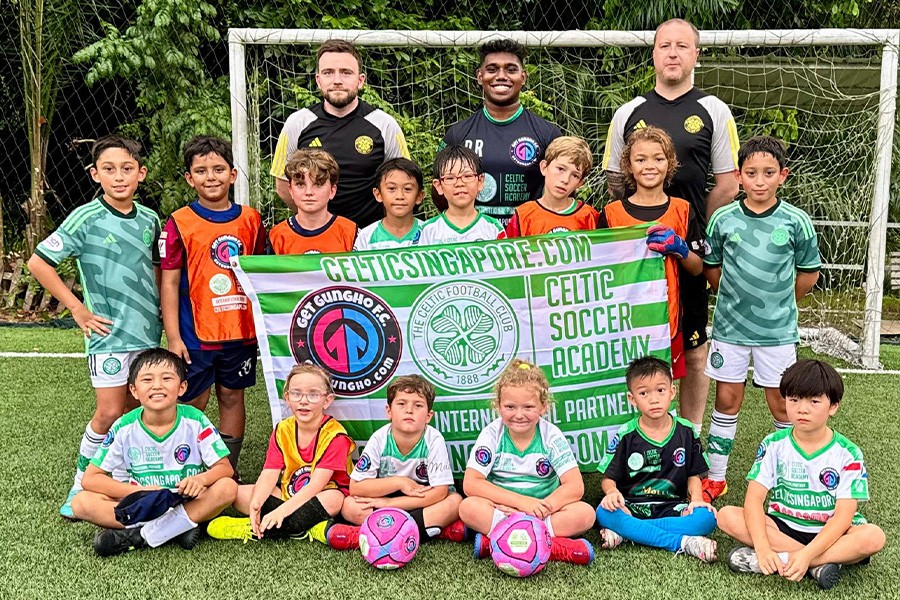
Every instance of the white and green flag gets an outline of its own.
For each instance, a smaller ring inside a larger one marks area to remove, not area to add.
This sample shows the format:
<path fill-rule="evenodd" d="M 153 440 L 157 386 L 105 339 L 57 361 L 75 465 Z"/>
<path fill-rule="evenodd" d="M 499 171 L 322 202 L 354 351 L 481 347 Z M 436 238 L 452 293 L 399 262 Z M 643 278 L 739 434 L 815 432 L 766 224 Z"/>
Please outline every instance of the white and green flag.
<path fill-rule="evenodd" d="M 645 226 L 441 246 L 414 247 L 376 252 L 282 256 L 239 256 L 234 271 L 252 302 L 274 425 L 290 412 L 281 398 L 285 375 L 295 363 L 311 361 L 332 373 L 338 398 L 328 410 L 361 445 L 385 422 L 386 386 L 395 375 L 422 374 L 437 389 L 434 424 L 446 438 L 454 472 L 461 473 L 476 436 L 495 416 L 491 408 L 492 388 L 501 371 L 517 356 L 541 366 L 550 380 L 555 401 L 548 416 L 567 436 L 583 470 L 596 468 L 615 429 L 634 415 L 625 394 L 624 371 L 631 359 L 650 353 L 668 361 L 671 356 L 663 257 L 647 249 Z"/>

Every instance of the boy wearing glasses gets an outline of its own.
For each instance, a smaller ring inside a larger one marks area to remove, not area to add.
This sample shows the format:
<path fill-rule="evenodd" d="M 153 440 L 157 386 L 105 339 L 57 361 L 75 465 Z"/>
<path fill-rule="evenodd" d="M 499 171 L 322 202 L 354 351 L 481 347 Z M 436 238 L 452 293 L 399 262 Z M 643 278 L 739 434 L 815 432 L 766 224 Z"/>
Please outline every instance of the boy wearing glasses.
<path fill-rule="evenodd" d="M 427 221 L 423 227 L 419 245 L 437 245 L 489 240 L 505 237 L 502 226 L 499 221 L 476 210 L 475 201 L 484 184 L 484 168 L 481 160 L 475 152 L 462 146 L 447 146 L 435 156 L 433 185 L 436 191 L 447 200 L 447 209 L 442 214 Z"/>
<path fill-rule="evenodd" d="M 458 508 L 461 502 L 460 495 L 452 491 L 453 478 L 445 441 L 440 432 L 429 424 L 434 414 L 435 388 L 419 374 L 397 377 L 388 387 L 386 413 L 390 422 L 372 434 L 350 476 L 350 495 L 344 500 L 341 515 L 351 525 L 335 524 L 328 528 L 326 536 L 329 546 L 340 551 L 359 548 L 359 527 L 374 510 L 386 507 L 400 508 L 408 512 L 417 523 L 422 541 L 435 537 L 460 542 L 465 538 L 465 527 L 459 519 Z"/>

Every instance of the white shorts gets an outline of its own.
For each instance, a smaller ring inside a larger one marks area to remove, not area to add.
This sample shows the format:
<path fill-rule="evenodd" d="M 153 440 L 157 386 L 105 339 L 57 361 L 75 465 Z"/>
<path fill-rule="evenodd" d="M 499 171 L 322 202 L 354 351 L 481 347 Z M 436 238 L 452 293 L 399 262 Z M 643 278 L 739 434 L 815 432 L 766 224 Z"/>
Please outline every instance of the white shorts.
<path fill-rule="evenodd" d="M 754 368 L 753 381 L 756 386 L 768 388 L 778 388 L 783 372 L 796 362 L 796 344 L 789 344 L 778 346 L 742 346 L 711 339 L 705 373 L 715 381 L 731 383 L 745 383 L 751 360 Z"/>
<path fill-rule="evenodd" d="M 88 365 L 92 386 L 96 388 L 109 388 L 122 386 L 127 383 L 129 370 L 132 362 L 143 350 L 137 350 L 128 352 L 92 354 L 88 355 Z"/>

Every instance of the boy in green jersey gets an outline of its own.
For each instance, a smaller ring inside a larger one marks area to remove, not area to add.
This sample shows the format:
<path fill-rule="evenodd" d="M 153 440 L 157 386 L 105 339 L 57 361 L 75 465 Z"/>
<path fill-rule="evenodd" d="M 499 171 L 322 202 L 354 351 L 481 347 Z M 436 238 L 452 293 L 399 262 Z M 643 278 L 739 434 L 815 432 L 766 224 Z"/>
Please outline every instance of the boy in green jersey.
<path fill-rule="evenodd" d="M 417 245 L 421 236 L 422 222 L 414 217 L 413 211 L 422 203 L 424 196 L 424 174 L 416 163 L 406 158 L 400 157 L 385 161 L 376 171 L 373 193 L 376 200 L 384 206 L 385 218 L 360 230 L 354 244 L 353 251 L 364 251 L 390 249 Z"/>
<path fill-rule="evenodd" d="M 418 525 L 422 541 L 436 536 L 453 541 L 463 541 L 466 531 L 457 514 L 461 496 L 452 491 L 453 477 L 444 438 L 438 430 L 428 424 L 434 416 L 435 388 L 420 375 L 397 377 L 388 387 L 386 413 L 390 422 L 372 434 L 350 476 L 350 494 L 344 501 L 341 514 L 352 525 L 337 524 L 330 526 L 325 537 L 332 548 L 342 550 L 358 548 L 360 526 L 375 509 L 393 507 L 408 511 Z"/>
<path fill-rule="evenodd" d="M 743 507 L 725 506 L 718 513 L 718 527 L 743 545 L 732 551 L 728 560 L 731 570 L 745 573 L 778 574 L 792 581 L 799 581 L 808 573 L 824 590 L 833 587 L 838 581 L 842 565 L 865 563 L 885 545 L 885 534 L 878 526 L 867 523 L 857 510 L 859 502 L 869 500 L 868 477 L 861 450 L 854 443 L 829 427 L 828 421 L 838 410 L 844 389 L 840 375 L 829 364 L 816 360 L 800 360 L 785 371 L 780 383 L 780 392 L 786 399 L 786 409 L 792 427 L 769 434 L 759 446 L 755 462 L 747 477 L 749 482 Z"/>
<path fill-rule="evenodd" d="M 81 489 L 81 480 L 88 462 L 95 454 L 110 427 L 127 409 L 138 405 L 126 386 L 129 366 L 140 351 L 159 346 L 161 331 L 159 304 L 159 256 L 157 243 L 160 235 L 160 222 L 155 212 L 134 201 L 135 190 L 146 175 L 146 167 L 142 166 L 139 142 L 116 135 L 109 135 L 97 140 L 92 147 L 91 177 L 102 187 L 102 195 L 73 211 L 56 231 L 39 244 L 28 263 L 29 270 L 44 287 L 69 309 L 75 321 L 84 333 L 91 381 L 96 393 L 96 410 L 83 435 L 74 482 L 59 514 L 72 520 L 71 500 Z M 67 257 L 76 257 L 82 286 L 83 302 L 76 297 L 56 272 L 55 267 Z"/>
<path fill-rule="evenodd" d="M 187 387 L 185 362 L 171 351 L 159 348 L 143 352 L 136 357 L 130 368 L 128 380 L 130 393 L 140 401 L 141 407 L 129 412 L 115 422 L 87 468 L 83 481 L 84 489 L 74 497 L 72 503 L 75 516 L 105 528 L 94 538 L 93 547 L 99 556 L 112 556 L 136 548 L 159 546 L 174 538 L 184 549 L 192 549 L 199 537 L 198 523 L 211 519 L 234 501 L 238 485 L 232 478 L 233 470 L 227 458 L 229 453 L 217 430 L 199 409 L 177 402 Z M 121 515 L 122 501 L 133 492 L 171 489 L 175 505 L 140 524 L 125 528 Z M 118 469 L 127 473 L 127 481 L 121 481 L 109 475 Z"/>

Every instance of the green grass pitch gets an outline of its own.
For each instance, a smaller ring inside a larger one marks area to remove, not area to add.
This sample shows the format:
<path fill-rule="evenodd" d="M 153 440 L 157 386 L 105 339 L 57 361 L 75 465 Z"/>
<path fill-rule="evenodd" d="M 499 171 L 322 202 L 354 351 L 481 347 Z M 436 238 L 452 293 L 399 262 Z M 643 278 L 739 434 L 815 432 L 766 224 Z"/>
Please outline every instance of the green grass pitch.
<path fill-rule="evenodd" d="M 88 523 L 65 523 L 56 513 L 69 488 L 80 434 L 93 409 L 93 394 L 83 359 L 2 358 L 0 368 L 0 598 L 320 598 L 365 599 L 430 597 L 459 599 L 504 598 L 579 599 L 583 598 L 716 599 L 819 598 L 821 593 L 810 579 L 797 584 L 771 577 L 733 575 L 722 561 L 710 566 L 688 557 L 627 545 L 610 552 L 599 551 L 590 568 L 551 563 L 541 575 L 520 581 L 501 574 L 489 561 L 474 561 L 471 544 L 431 543 L 421 548 L 414 562 L 399 572 L 376 572 L 356 552 L 338 553 L 316 543 L 295 541 L 251 543 L 205 540 L 191 552 L 171 546 L 100 560 L 90 548 L 96 528 Z M 832 424 L 862 447 L 869 470 L 872 501 L 862 506 L 863 515 L 886 530 L 888 546 L 868 567 L 850 567 L 830 596 L 836 598 L 898 598 L 896 579 L 900 561 L 897 543 L 900 527 L 895 503 L 900 501 L 900 394 L 897 375 L 846 375 L 847 396 Z M 742 502 L 745 486 L 742 477 L 751 465 L 757 445 L 771 425 L 761 392 L 750 389 L 740 423 L 730 471 L 731 490 L 718 504 Z M 268 407 L 261 381 L 248 396 L 248 429 L 241 463 L 245 479 L 252 481 L 260 469 L 270 426 Z M 0 351 L 78 352 L 81 346 L 78 331 L 0 328 Z M 587 475 L 587 501 L 596 506 L 600 499 L 599 476 Z M 900 365 L 900 352 L 885 346 L 885 362 L 895 369 Z M 720 556 L 724 557 L 735 544 L 717 531 Z M 599 547 L 595 529 L 587 537 Z"/>

